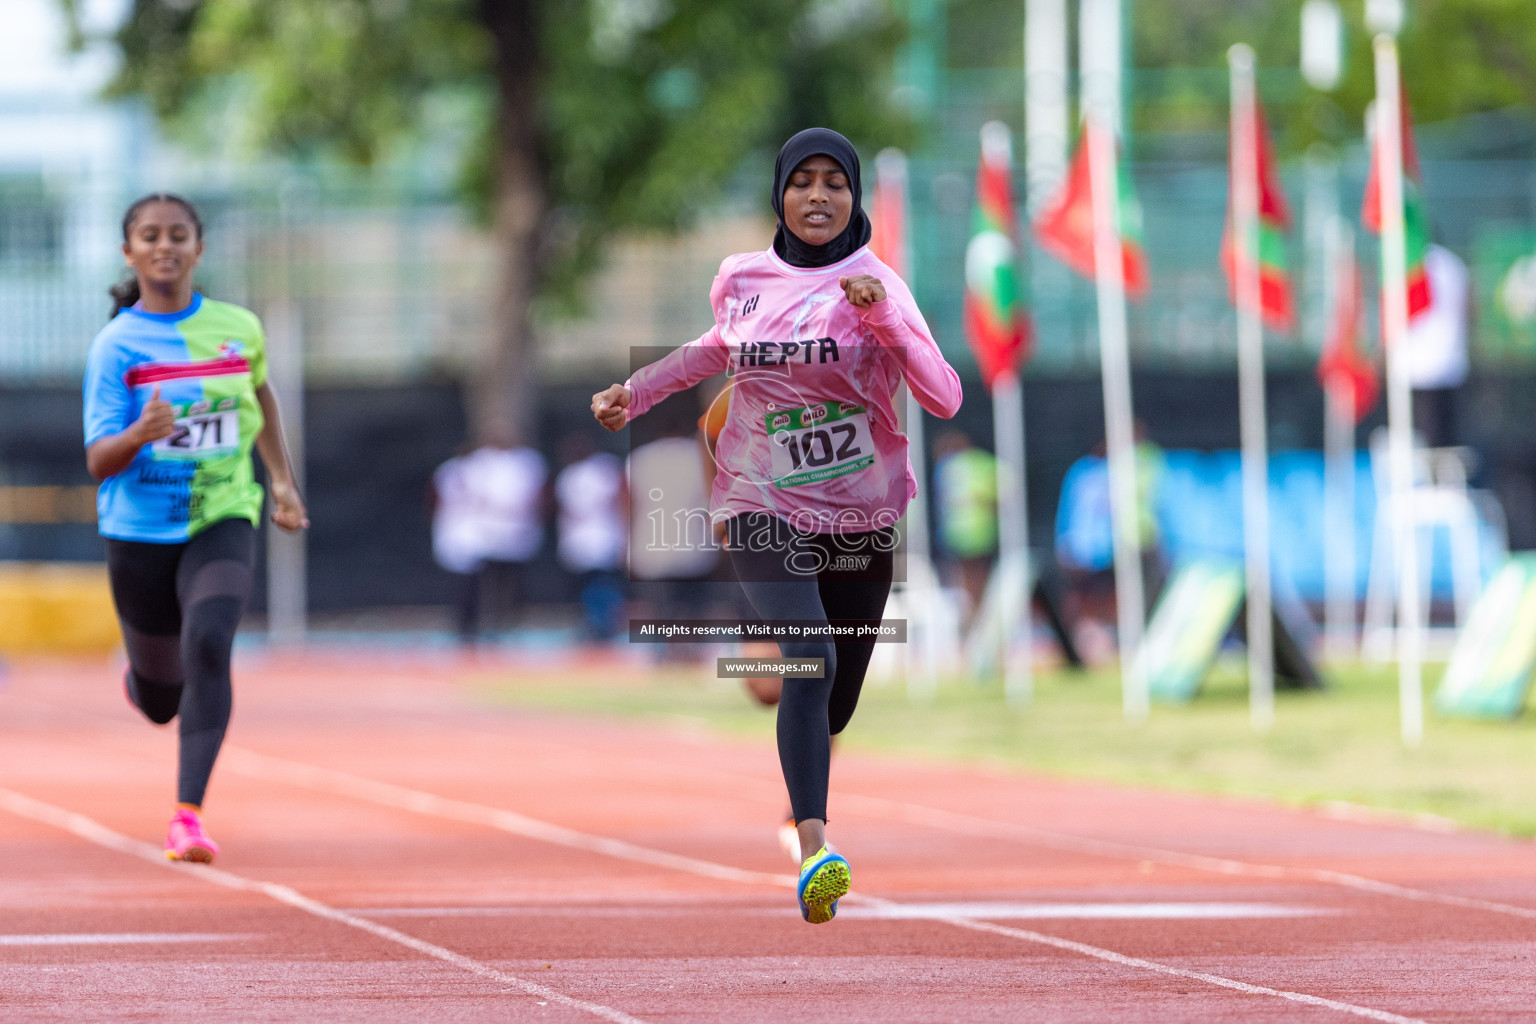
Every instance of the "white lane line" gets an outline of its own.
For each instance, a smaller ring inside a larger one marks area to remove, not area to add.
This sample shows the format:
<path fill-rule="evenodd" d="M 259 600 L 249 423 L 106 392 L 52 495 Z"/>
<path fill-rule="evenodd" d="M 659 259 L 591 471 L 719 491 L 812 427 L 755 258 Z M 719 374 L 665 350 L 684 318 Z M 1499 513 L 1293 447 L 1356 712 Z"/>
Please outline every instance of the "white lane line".
<path fill-rule="evenodd" d="M 1295 906 L 1267 903 L 1208 902 L 1028 903 L 999 902 L 905 902 L 888 905 L 845 907 L 840 916 L 852 919 L 906 920 L 936 920 L 953 917 L 983 920 L 1246 920 L 1336 916 L 1346 912 L 1334 908 Z M 704 907 L 721 913 L 791 915 L 795 909 L 778 903 L 771 907 L 738 901 L 690 900 L 687 907 L 664 905 L 584 905 L 554 904 L 483 906 L 349 908 L 349 912 L 365 917 L 664 917 L 697 916 Z"/>
<path fill-rule="evenodd" d="M 743 870 L 591 835 L 494 808 L 438 797 L 434 794 L 265 755 L 225 745 L 225 765 L 265 781 L 281 781 L 336 795 L 345 795 L 427 815 L 438 815 L 437 807 L 450 808 L 452 820 L 488 824 L 527 837 L 717 879 L 755 884 L 796 885 L 793 876 Z M 1426 1024 L 1419 1020 L 1325 998 L 1259 986 L 1132 957 L 1090 945 L 1030 931 L 955 916 L 935 919 L 942 924 L 1037 943 L 1119 964 L 1201 981 L 1250 994 L 1268 995 L 1396 1024 Z M 851 906 L 892 909 L 902 906 L 894 900 L 852 893 L 843 901 Z M 238 753 L 231 766 L 229 754 Z"/>
<path fill-rule="evenodd" d="M 196 944 L 248 940 L 262 937 L 255 934 L 227 933 L 81 933 L 75 934 L 45 933 L 41 934 L 0 934 L 0 947 L 78 946 L 92 945 L 177 944 Z"/>
<path fill-rule="evenodd" d="M 465 917 L 697 917 L 704 907 L 724 913 L 753 913 L 769 909 L 754 904 L 690 899 L 688 906 L 577 906 L 563 905 L 515 906 L 399 907 L 349 908 L 349 912 L 366 917 L 407 917 L 418 918 Z M 773 907 L 773 911 L 797 912 L 780 904 Z"/>
<path fill-rule="evenodd" d="M 742 869 L 641 846 L 620 840 L 584 833 L 510 811 L 454 799 L 346 773 L 258 753 L 226 743 L 221 753 L 221 767 L 269 782 L 281 782 L 436 817 L 487 827 L 526 838 L 646 865 L 681 871 L 725 881 L 793 888 L 797 881 L 794 876 Z"/>
<path fill-rule="evenodd" d="M 839 805 L 862 809 L 866 815 L 970 835 L 1006 839 L 1057 850 L 1199 870 L 1226 876 L 1321 883 L 1389 897 L 1536 920 L 1536 908 L 1401 886 L 1345 872 L 1255 863 L 1057 832 L 878 797 L 838 793 Z M 589 836 L 507 812 L 422 794 L 445 804 L 456 804 L 466 816 L 457 819 L 556 843 L 554 832 L 614 845 L 615 849 L 580 848 L 659 866 L 681 867 L 676 863 L 664 863 L 688 858 Z M 232 756 L 247 756 L 276 770 L 291 770 L 288 782 L 316 789 L 314 783 L 301 780 L 305 773 L 330 775 L 353 782 L 361 790 L 399 790 L 401 794 L 416 793 L 388 784 L 263 755 L 225 743 L 221 764 L 227 765 Z M 699 862 L 700 866 L 723 872 L 712 877 L 745 882 L 744 875 L 760 875 L 764 884 L 794 884 L 794 879 Z M 727 772 L 712 772 L 708 778 L 771 788 L 759 778 Z M 649 775 L 676 779 L 682 774 L 646 761 L 628 758 Z M 32 697 L 24 697 L 33 702 L 95 718 L 110 717 Z M 588 754 L 588 749 L 564 743 L 550 744 Z M 251 771 L 253 777 L 268 778 L 259 771 Z M 628 847 L 628 856 L 617 851 L 619 847 Z M 346 794 L 374 799 L 359 792 Z"/>
<path fill-rule="evenodd" d="M 941 919 L 956 917 L 974 920 L 1012 920 L 1035 919 L 1082 920 L 1244 920 L 1335 916 L 1342 912 L 1332 908 L 1292 906 L 1268 903 L 1206 902 L 1020 903 L 998 902 L 948 902 L 914 903 L 903 902 L 866 908 L 851 907 L 845 916 L 884 919 Z"/>
<path fill-rule="evenodd" d="M 1412 888 L 1344 872 L 1313 868 L 1262 864 L 1073 835 L 875 797 L 838 794 L 838 804 L 874 816 L 976 836 L 1007 839 L 1064 851 L 1122 859 L 1142 860 L 1167 866 L 1189 868 L 1229 876 L 1315 882 L 1413 901 L 1445 905 L 1536 920 L 1536 908 Z"/>
<path fill-rule="evenodd" d="M 961 928 L 1008 937 L 1052 947 L 1117 964 L 1196 981 L 1248 994 L 1269 996 L 1391 1024 L 1427 1024 L 1423 1020 L 1304 993 L 1250 984 L 1221 976 L 1177 967 L 1119 953 L 1091 945 L 1033 931 L 962 918 L 949 918 L 947 923 Z"/>
<path fill-rule="evenodd" d="M 1272 865 L 1063 833 L 1020 824 L 964 814 L 886 798 L 841 792 L 835 796 L 839 807 L 871 817 L 979 837 L 996 838 L 1068 852 L 1193 869 L 1226 876 L 1319 883 L 1389 897 L 1536 920 L 1536 908 L 1413 888 L 1344 872 L 1295 866 Z M 744 786 L 754 786 L 765 793 L 782 791 L 754 776 L 717 771 L 704 776 L 711 782 L 727 782 L 736 793 Z M 696 781 L 701 777 L 648 761 L 626 758 L 652 777 Z M 586 752 L 586 748 L 559 742 L 561 748 Z"/>
<path fill-rule="evenodd" d="M 287 886 L 249 879 L 212 866 L 180 864 L 166 861 L 162 849 L 114 831 L 87 817 L 0 787 L 0 808 L 17 816 L 59 828 L 91 843 L 171 869 L 180 870 L 203 881 L 231 889 L 260 893 L 276 901 L 312 915 L 357 929 L 534 997 L 582 1011 L 617 1024 L 646 1024 L 641 1020 L 612 1007 L 571 997 L 557 991 L 525 980 L 458 953 L 319 902 Z"/>

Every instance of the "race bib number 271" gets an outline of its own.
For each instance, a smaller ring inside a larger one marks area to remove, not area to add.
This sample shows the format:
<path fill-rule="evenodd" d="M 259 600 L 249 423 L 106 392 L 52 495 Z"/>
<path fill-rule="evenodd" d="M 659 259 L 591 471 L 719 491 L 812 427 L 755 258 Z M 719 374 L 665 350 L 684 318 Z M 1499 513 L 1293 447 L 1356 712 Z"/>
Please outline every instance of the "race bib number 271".
<path fill-rule="evenodd" d="M 779 487 L 799 486 L 823 481 L 866 469 L 875 463 L 875 453 L 870 436 L 867 410 L 857 403 L 832 401 L 799 408 L 766 413 L 765 424 L 769 439 L 775 485 Z"/>
<path fill-rule="evenodd" d="M 189 459 L 198 460 L 223 456 L 238 452 L 240 445 L 239 415 L 235 399 L 225 399 L 210 408 L 208 403 L 177 404 L 172 434 L 153 442 L 152 447 L 153 456 L 160 459 Z"/>

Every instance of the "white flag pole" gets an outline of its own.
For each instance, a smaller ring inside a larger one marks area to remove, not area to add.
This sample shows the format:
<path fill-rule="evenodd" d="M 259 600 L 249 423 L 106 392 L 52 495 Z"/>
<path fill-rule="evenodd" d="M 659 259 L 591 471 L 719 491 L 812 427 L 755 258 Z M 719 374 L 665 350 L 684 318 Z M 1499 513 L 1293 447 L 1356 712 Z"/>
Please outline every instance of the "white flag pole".
<path fill-rule="evenodd" d="M 1398 639 L 1401 733 L 1404 744 L 1416 748 L 1422 740 L 1424 719 L 1421 672 L 1422 652 L 1421 613 L 1416 536 L 1409 513 L 1413 480 L 1411 393 L 1404 351 L 1408 322 L 1399 67 L 1395 43 L 1391 35 L 1381 34 L 1374 40 L 1379 186 L 1381 209 L 1381 251 L 1383 290 L 1381 318 L 1386 349 L 1392 520 L 1398 582 Z"/>
<path fill-rule="evenodd" d="M 1022 385 L 1017 370 L 1009 369 L 993 381 L 992 390 L 998 500 L 999 556 L 997 568 L 998 658 L 1003 672 L 1005 700 L 1014 706 L 1031 700 L 1033 687 L 1028 590 L 1028 538 Z M 1011 133 L 1002 122 L 992 121 L 982 127 L 980 138 L 982 161 L 1013 168 Z M 1024 653 L 1015 657 L 1013 639 L 1021 624 L 1026 638 Z"/>
<path fill-rule="evenodd" d="M 1274 720 L 1273 644 L 1271 610 L 1266 414 L 1259 239 L 1259 207 L 1256 100 L 1253 50 L 1243 43 L 1229 48 L 1231 122 L 1232 210 L 1240 388 L 1241 459 L 1247 610 L 1247 653 L 1250 694 L 1250 720 L 1255 731 L 1266 732 Z"/>
<path fill-rule="evenodd" d="M 1132 723 L 1146 719 L 1149 709 L 1149 695 L 1139 655 L 1145 619 L 1129 359 L 1123 252 L 1116 214 L 1118 199 L 1113 136 L 1105 112 L 1095 108 L 1088 112 L 1085 135 L 1089 154 L 1099 332 L 1103 380 L 1117 609 L 1124 715 Z"/>
<path fill-rule="evenodd" d="M 1332 380 L 1325 381 L 1324 562 L 1325 590 L 1325 642 L 1331 656 L 1348 657 L 1357 654 L 1356 617 L 1355 466 L 1355 436 L 1356 414 L 1352 388 L 1342 387 Z M 1353 295 L 1345 295 L 1345 288 L 1353 288 L 1353 277 L 1341 277 L 1338 270 L 1354 259 L 1353 234 L 1344 219 L 1336 215 L 1328 221 L 1324 244 L 1326 335 L 1334 329 L 1343 303 L 1353 304 Z"/>
<path fill-rule="evenodd" d="M 1017 371 L 1009 370 L 999 376 L 992 389 L 998 494 L 1000 602 L 999 658 L 1003 670 L 1005 699 L 1011 705 L 1029 703 L 1033 695 L 1028 537 L 1022 385 Z M 1024 651 L 1014 654 L 1013 638 L 1021 627 L 1025 638 Z"/>
<path fill-rule="evenodd" d="M 906 511 L 906 590 L 914 598 L 907 615 L 930 615 L 939 596 L 929 540 L 929 490 L 923 410 L 908 386 L 906 390 L 904 426 L 909 446 L 909 459 L 919 486 Z M 888 147 L 877 154 L 875 163 L 877 187 L 900 197 L 900 237 L 894 242 L 895 270 L 915 294 L 915 269 L 911 251 L 908 202 L 908 166 L 904 152 Z M 930 703 L 937 689 L 938 641 L 931 628 L 916 630 L 916 665 L 908 667 L 907 684 L 908 700 L 916 705 Z"/>

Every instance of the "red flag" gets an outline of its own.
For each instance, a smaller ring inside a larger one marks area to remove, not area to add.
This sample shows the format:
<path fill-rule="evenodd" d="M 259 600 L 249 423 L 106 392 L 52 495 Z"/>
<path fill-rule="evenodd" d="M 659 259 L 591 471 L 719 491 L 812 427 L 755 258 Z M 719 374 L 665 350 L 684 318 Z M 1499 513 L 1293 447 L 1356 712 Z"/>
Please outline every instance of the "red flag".
<path fill-rule="evenodd" d="M 1375 404 L 1379 393 L 1379 378 L 1374 363 L 1361 349 L 1362 336 L 1359 327 L 1363 306 L 1363 284 L 1352 245 L 1344 247 L 1335 270 L 1337 292 L 1329 332 L 1317 366 L 1318 377 L 1325 391 L 1342 395 L 1350 401 L 1355 422 L 1359 423 Z"/>
<path fill-rule="evenodd" d="M 906 159 L 897 149 L 886 149 L 876 156 L 876 178 L 872 198 L 870 214 L 872 233 L 870 247 L 874 254 L 900 277 L 909 282 L 907 220 L 907 180 Z"/>
<path fill-rule="evenodd" d="M 1284 233 L 1290 229 L 1290 215 L 1280 186 L 1261 107 L 1255 101 L 1253 109 L 1254 141 L 1258 178 L 1256 185 L 1259 199 L 1257 253 L 1246 254 L 1247 259 L 1257 259 L 1260 277 L 1260 313 L 1266 324 L 1276 331 L 1289 332 L 1294 324 L 1293 298 L 1286 270 Z M 1234 151 L 1229 168 L 1229 199 L 1227 221 L 1221 249 L 1221 260 L 1233 302 L 1237 303 L 1237 252 L 1232 227 L 1232 207 L 1236 192 L 1236 163 Z"/>
<path fill-rule="evenodd" d="M 1095 277 L 1094 231 L 1088 137 L 1089 132 L 1099 131 L 1090 120 L 1080 138 L 1076 154 L 1060 192 L 1044 211 L 1035 226 L 1036 237 L 1042 247 L 1075 271 L 1091 280 Z M 1115 171 L 1117 187 L 1115 199 L 1116 226 L 1121 238 L 1123 270 L 1122 279 L 1129 295 L 1138 299 L 1147 295 L 1149 277 L 1146 258 L 1141 242 L 1141 211 L 1130 185 L 1128 176 L 1117 160 Z"/>
<path fill-rule="evenodd" d="M 1422 174 L 1416 151 L 1408 99 L 1404 88 L 1399 95 L 1400 135 L 1402 150 L 1404 221 L 1409 321 L 1429 308 L 1432 299 L 1425 261 L 1429 240 L 1427 209 L 1423 197 Z M 1383 159 L 1381 133 L 1377 132 L 1371 146 L 1371 158 L 1361 212 L 1362 224 L 1375 235 L 1381 232 L 1380 166 Z"/>

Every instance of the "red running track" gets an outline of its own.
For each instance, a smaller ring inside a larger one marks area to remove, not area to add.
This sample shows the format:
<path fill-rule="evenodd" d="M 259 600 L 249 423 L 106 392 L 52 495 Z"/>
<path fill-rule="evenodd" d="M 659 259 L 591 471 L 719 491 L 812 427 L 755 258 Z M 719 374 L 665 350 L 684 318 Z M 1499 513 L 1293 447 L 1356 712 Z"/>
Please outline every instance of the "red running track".
<path fill-rule="evenodd" d="M 773 828 L 784 803 L 771 741 L 732 742 L 660 727 L 483 708 L 452 664 L 313 656 L 305 661 L 243 660 L 234 726 L 212 786 L 207 824 L 225 849 L 216 868 L 167 865 L 158 854 L 171 793 L 175 737 L 132 713 L 108 664 L 33 663 L 12 666 L 0 694 L 0 1022 L 43 1021 L 806 1021 L 1536 1021 L 1536 846 L 1479 834 L 1346 821 L 1259 804 L 1112 788 L 856 755 L 838 755 L 832 806 L 834 836 L 853 864 L 855 890 L 835 922 L 815 928 L 800 921 Z"/>

